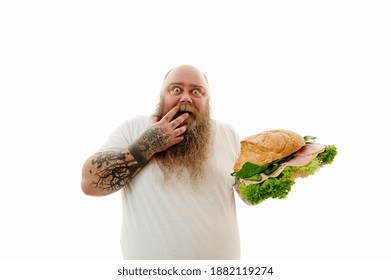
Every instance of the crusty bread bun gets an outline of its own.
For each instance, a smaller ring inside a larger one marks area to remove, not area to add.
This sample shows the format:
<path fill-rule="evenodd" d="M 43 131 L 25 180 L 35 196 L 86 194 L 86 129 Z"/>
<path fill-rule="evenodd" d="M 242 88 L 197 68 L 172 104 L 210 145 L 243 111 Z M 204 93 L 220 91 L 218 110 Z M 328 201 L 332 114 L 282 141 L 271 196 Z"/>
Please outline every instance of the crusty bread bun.
<path fill-rule="evenodd" d="M 262 132 L 258 134 L 247 137 L 241 141 L 241 149 L 239 157 L 234 166 L 234 171 L 237 172 L 241 169 L 244 163 L 249 162 L 262 166 L 263 165 L 285 157 L 297 151 L 305 145 L 304 138 L 298 134 L 288 130 L 276 129 Z"/>

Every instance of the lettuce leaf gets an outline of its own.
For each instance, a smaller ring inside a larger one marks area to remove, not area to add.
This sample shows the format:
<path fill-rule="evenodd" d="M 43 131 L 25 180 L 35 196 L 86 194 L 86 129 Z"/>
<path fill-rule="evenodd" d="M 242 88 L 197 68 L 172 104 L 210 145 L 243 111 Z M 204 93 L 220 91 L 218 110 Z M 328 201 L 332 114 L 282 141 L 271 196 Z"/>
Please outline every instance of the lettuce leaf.
<path fill-rule="evenodd" d="M 331 164 L 337 154 L 337 150 L 336 146 L 332 145 L 326 145 L 325 148 L 325 150 L 321 153 L 317 155 L 317 157 L 321 162 L 324 165 Z"/>
<path fill-rule="evenodd" d="M 255 205 L 269 198 L 279 198 L 281 199 L 286 197 L 291 190 L 291 186 L 296 182 L 287 178 L 269 178 L 261 184 L 254 184 L 246 185 L 243 183 L 239 185 L 239 191 L 245 200 L 252 205 Z"/>
<path fill-rule="evenodd" d="M 254 164 L 250 162 L 246 162 L 242 167 L 241 170 L 236 173 L 234 173 L 230 174 L 238 178 L 242 178 L 244 179 L 256 181 L 262 179 L 259 173 L 262 173 L 265 168 L 261 166 Z M 253 175 L 257 175 L 258 174 L 259 179 Z"/>

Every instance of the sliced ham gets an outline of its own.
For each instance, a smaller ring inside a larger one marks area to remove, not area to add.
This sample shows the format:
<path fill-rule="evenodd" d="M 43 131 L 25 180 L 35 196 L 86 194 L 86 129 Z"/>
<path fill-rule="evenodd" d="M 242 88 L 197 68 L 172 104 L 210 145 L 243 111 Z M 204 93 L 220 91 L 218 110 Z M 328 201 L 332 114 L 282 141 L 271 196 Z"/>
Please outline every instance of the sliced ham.
<path fill-rule="evenodd" d="M 326 146 L 318 143 L 311 142 L 307 142 L 297 153 L 299 156 L 311 154 L 316 154 L 316 155 L 324 151 Z"/>

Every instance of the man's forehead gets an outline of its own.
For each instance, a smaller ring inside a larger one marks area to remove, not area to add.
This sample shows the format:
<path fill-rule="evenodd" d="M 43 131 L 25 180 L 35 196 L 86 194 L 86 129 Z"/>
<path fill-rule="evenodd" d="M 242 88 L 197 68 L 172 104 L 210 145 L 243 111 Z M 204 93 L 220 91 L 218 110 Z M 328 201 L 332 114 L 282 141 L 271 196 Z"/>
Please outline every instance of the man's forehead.
<path fill-rule="evenodd" d="M 171 69 L 166 75 L 165 80 L 165 84 L 180 83 L 191 84 L 200 86 L 207 87 L 207 80 L 204 74 L 196 68 L 191 66 L 182 66 Z"/>

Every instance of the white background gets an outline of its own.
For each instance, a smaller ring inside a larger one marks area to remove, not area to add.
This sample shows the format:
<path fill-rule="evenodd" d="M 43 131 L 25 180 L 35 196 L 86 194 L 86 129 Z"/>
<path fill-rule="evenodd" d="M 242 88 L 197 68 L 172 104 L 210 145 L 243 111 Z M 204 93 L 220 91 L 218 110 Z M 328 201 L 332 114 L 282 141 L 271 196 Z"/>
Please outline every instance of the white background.
<path fill-rule="evenodd" d="M 153 1 L 2 1 L 0 5 L 0 118 L 1 126 L 0 259 L 21 260 L 121 260 L 119 242 L 121 210 L 119 193 L 101 198 L 85 196 L 80 189 L 81 169 L 84 160 L 98 149 L 115 127 L 128 118 L 140 114 L 150 114 L 154 110 L 163 76 L 171 67 L 186 63 L 193 64 L 207 74 L 211 84 L 213 117 L 233 125 L 242 138 L 267 129 L 282 128 L 317 137 L 319 143 L 337 145 L 339 152 L 333 163 L 307 179 L 298 179 L 287 199 L 267 201 L 257 206 L 250 207 L 237 200 L 237 208 L 241 234 L 243 260 L 265 259 L 284 260 L 391 260 L 390 200 L 391 184 L 389 179 L 390 139 L 390 104 L 389 99 L 391 70 L 390 9 L 384 1 Z"/>

